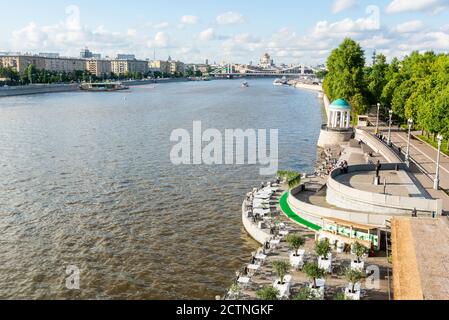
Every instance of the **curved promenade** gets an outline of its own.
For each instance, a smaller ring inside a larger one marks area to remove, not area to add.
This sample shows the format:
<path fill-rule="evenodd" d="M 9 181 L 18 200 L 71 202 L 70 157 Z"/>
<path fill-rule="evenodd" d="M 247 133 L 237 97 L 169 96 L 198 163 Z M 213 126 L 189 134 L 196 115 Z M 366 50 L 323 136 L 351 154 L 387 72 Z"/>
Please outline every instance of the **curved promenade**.
<path fill-rule="evenodd" d="M 311 229 L 317 231 L 321 230 L 322 218 L 334 218 L 361 224 L 381 227 L 385 225 L 385 221 L 392 217 L 388 215 L 360 212 L 341 209 L 328 208 L 311 204 L 300 200 L 291 193 L 289 193 L 286 198 L 286 202 L 282 208 L 285 214 L 299 223 L 306 226 Z"/>
<path fill-rule="evenodd" d="M 340 169 L 336 169 L 331 174 L 327 182 L 327 202 L 332 205 L 345 209 L 358 210 L 362 212 L 382 214 L 386 216 L 399 215 L 410 215 L 415 208 L 418 212 L 430 214 L 434 213 L 442 214 L 442 204 L 441 200 L 434 200 L 430 199 L 406 196 L 383 194 L 357 189 L 346 185 L 336 180 L 342 174 Z M 374 172 L 374 165 L 355 165 L 349 167 L 349 173 L 360 172 Z M 396 168 L 404 172 L 408 171 L 407 167 L 404 163 L 397 164 L 391 163 L 382 165 L 382 170 L 396 171 Z"/>
<path fill-rule="evenodd" d="M 381 154 L 387 162 L 392 163 L 402 163 L 402 159 L 391 149 L 383 143 L 376 138 L 376 137 L 365 131 L 360 129 L 355 129 L 356 136 L 355 134 L 356 139 L 362 141 L 377 153 Z"/>

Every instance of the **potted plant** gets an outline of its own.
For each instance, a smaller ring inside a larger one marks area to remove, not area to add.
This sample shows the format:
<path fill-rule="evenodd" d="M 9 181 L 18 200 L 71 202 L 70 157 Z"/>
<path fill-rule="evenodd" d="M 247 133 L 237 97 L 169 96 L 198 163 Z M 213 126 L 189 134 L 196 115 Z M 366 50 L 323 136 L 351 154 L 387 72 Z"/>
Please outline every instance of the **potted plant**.
<path fill-rule="evenodd" d="M 289 245 L 290 248 L 294 250 L 290 255 L 290 263 L 293 267 L 297 268 L 301 267 L 301 264 L 303 264 L 303 255 L 299 254 L 299 250 L 305 243 L 305 238 L 302 237 L 298 235 L 293 235 L 293 234 L 287 236 L 286 240 Z"/>
<path fill-rule="evenodd" d="M 311 280 L 311 283 L 309 287 L 315 298 L 320 299 L 324 299 L 325 283 L 325 281 L 321 279 L 325 276 L 326 272 L 326 271 L 322 269 L 315 263 L 309 263 L 304 266 L 304 271 L 309 279 Z M 318 284 L 318 279 L 322 280 Z"/>
<path fill-rule="evenodd" d="M 340 254 L 344 253 L 345 249 L 345 243 L 341 241 L 340 240 L 337 244 L 337 253 L 341 253 Z"/>
<path fill-rule="evenodd" d="M 361 292 L 361 288 L 360 281 L 365 278 L 365 275 L 361 272 L 357 270 L 349 269 L 348 269 L 346 273 L 346 279 L 349 283 L 348 287 L 345 290 L 345 295 L 346 299 L 351 300 L 360 300 Z"/>
<path fill-rule="evenodd" d="M 269 301 L 273 301 L 278 300 L 279 290 L 271 286 L 267 287 L 265 287 L 258 291 L 257 291 L 256 295 L 260 300 Z"/>
<path fill-rule="evenodd" d="M 229 297 L 234 300 L 239 300 L 241 298 L 242 292 L 242 291 L 239 285 L 235 284 L 233 284 L 230 289 L 229 292 Z"/>
<path fill-rule="evenodd" d="M 289 189 L 291 190 L 295 188 L 301 184 L 301 173 L 296 172 L 292 171 L 278 171 L 277 176 L 284 179 L 288 185 Z"/>
<path fill-rule="evenodd" d="M 353 245 L 352 250 L 356 256 L 356 260 L 352 260 L 351 263 L 351 269 L 354 270 L 358 271 L 363 272 L 363 271 L 365 267 L 365 263 L 366 262 L 362 261 L 362 257 L 365 255 L 368 250 L 366 247 L 361 244 L 357 242 Z"/>
<path fill-rule="evenodd" d="M 318 256 L 318 266 L 322 269 L 329 273 L 332 273 L 332 255 L 331 253 L 332 249 L 330 245 L 328 239 L 316 242 L 315 251 Z"/>
<path fill-rule="evenodd" d="M 274 283 L 273 287 L 279 291 L 279 298 L 286 296 L 287 298 L 290 294 L 290 286 L 291 284 L 287 281 L 285 281 L 286 276 L 287 274 L 290 270 L 290 264 L 285 261 L 274 261 L 273 264 L 273 269 L 276 274 L 277 274 L 278 278 Z"/>
<path fill-rule="evenodd" d="M 343 301 L 347 300 L 345 293 L 341 292 L 338 292 L 340 293 L 335 294 L 333 298 L 333 300 L 338 301 Z"/>
<path fill-rule="evenodd" d="M 299 301 L 303 301 L 318 300 L 315 294 L 311 288 L 309 287 L 304 287 L 299 290 L 299 291 L 293 298 L 293 300 Z"/>

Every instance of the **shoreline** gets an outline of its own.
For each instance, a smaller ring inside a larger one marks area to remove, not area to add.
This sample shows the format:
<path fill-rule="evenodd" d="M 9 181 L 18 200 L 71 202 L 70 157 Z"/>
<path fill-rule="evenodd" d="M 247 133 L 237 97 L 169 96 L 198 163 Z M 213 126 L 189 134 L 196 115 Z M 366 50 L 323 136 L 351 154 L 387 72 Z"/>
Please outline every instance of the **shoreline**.
<path fill-rule="evenodd" d="M 267 241 L 266 237 L 270 238 L 272 236 L 268 234 L 262 235 L 260 234 L 264 232 L 252 225 L 251 221 L 245 216 L 246 208 L 246 199 L 242 205 L 242 222 L 246 232 L 248 235 L 262 245 Z M 329 106 L 329 100 L 322 90 L 322 86 L 310 85 L 299 82 L 292 86 L 296 88 L 315 91 L 320 93 L 319 97 L 320 101 L 324 104 L 324 109 L 320 108 L 323 117 L 326 112 Z M 320 148 L 318 146 L 316 147 L 317 159 L 318 159 L 321 152 Z"/>
<path fill-rule="evenodd" d="M 63 84 L 38 84 L 18 86 L 0 87 L 0 98 L 9 97 L 52 93 L 73 92 L 81 91 L 78 83 L 69 84 L 65 83 Z M 121 82 L 124 84 L 131 87 L 135 87 L 153 84 L 180 83 L 181 82 L 200 82 L 203 80 L 194 80 L 187 78 L 166 78 L 164 79 L 127 80 Z M 289 85 L 296 88 L 322 93 L 322 87 L 323 86 L 303 83 L 293 79 Z M 222 80 L 228 80 L 225 78 L 210 78 L 209 81 Z"/>
<path fill-rule="evenodd" d="M 78 82 L 73 84 L 38 84 L 19 86 L 4 87 L 0 87 L 0 98 L 6 97 L 23 96 L 31 95 L 52 93 L 73 92 L 79 92 L 83 91 L 79 88 L 80 84 Z M 185 78 L 169 78 L 165 79 L 159 79 L 155 81 L 154 79 L 149 80 L 140 80 L 122 81 L 123 84 L 129 86 L 133 87 L 154 84 L 174 83 L 181 82 L 188 82 L 193 80 Z"/>
<path fill-rule="evenodd" d="M 254 191 L 248 193 L 242 204 L 241 210 L 242 222 L 244 228 L 247 235 L 258 243 L 261 247 L 255 252 L 265 253 L 267 246 L 273 237 L 272 231 L 265 223 L 257 225 L 252 220 L 252 216 L 248 212 L 249 205 L 248 200 L 253 196 L 256 189 L 252 190 Z M 269 200 L 269 205 L 272 210 L 276 205 L 275 214 L 277 217 L 277 223 L 275 220 L 275 225 L 278 224 L 282 226 L 290 225 L 290 231 L 297 230 L 295 231 L 302 230 L 302 232 L 306 232 L 307 228 L 302 228 L 294 221 L 284 213 L 281 204 L 282 200 L 289 191 L 287 187 L 283 184 L 277 186 L 278 190 L 274 194 Z M 323 91 L 322 86 L 312 85 L 294 81 L 293 83 L 289 83 L 288 85 L 302 90 L 306 90 L 318 92 L 319 94 L 320 109 L 323 117 L 326 112 L 328 107 L 329 101 Z M 232 299 L 232 289 L 227 288 L 227 290 L 223 298 L 225 300 Z M 317 156 L 317 160 L 320 156 L 320 148 L 317 146 L 316 150 Z M 276 185 L 272 182 L 268 182 L 267 185 Z M 251 260 L 251 263 L 255 258 L 254 253 Z M 238 278 L 234 279 L 234 283 L 238 282 Z"/>

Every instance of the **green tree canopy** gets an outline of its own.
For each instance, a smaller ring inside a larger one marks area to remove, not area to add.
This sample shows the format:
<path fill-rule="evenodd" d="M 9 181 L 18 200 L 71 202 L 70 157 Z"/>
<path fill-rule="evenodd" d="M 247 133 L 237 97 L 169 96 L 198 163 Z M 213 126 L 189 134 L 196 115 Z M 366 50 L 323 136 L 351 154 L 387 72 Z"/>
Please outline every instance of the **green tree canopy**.
<path fill-rule="evenodd" d="M 364 73 L 365 63 L 365 59 L 364 52 L 359 44 L 350 38 L 346 38 L 337 49 L 333 50 L 327 61 L 328 74 L 327 74 L 323 84 L 325 92 L 331 100 L 343 98 L 353 103 L 353 113 L 358 114 L 365 113 L 368 107 L 367 90 L 365 83 L 365 77 Z"/>

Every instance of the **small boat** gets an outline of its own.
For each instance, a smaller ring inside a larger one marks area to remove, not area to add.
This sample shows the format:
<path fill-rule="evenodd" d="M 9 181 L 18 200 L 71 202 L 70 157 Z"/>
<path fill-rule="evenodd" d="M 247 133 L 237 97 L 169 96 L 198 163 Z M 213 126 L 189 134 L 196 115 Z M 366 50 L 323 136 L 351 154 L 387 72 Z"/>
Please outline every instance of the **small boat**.
<path fill-rule="evenodd" d="M 100 92 L 108 92 L 124 90 L 128 90 L 129 88 L 130 87 L 126 86 L 119 82 L 104 82 L 102 83 L 84 83 L 80 85 L 80 89 L 85 91 Z"/>
<path fill-rule="evenodd" d="M 283 79 L 275 79 L 275 82 L 274 80 L 273 85 L 277 86 L 281 86 L 289 84 L 288 83 L 288 82 L 286 78 L 286 77 L 281 78 Z"/>
<path fill-rule="evenodd" d="M 242 87 L 244 88 L 248 88 L 249 87 L 249 83 L 245 81 L 245 82 L 242 83 Z"/>

